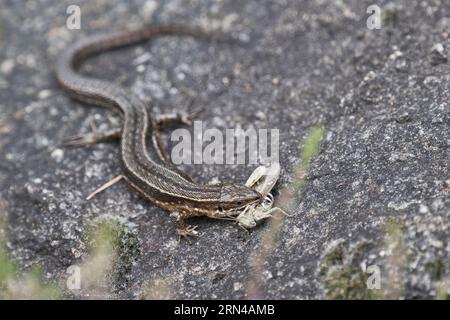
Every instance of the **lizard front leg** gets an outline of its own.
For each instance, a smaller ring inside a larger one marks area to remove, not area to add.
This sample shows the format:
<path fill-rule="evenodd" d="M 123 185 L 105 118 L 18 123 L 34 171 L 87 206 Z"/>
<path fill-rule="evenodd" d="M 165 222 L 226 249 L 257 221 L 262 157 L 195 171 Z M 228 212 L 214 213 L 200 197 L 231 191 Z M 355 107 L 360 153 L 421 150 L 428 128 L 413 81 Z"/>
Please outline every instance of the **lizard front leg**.
<path fill-rule="evenodd" d="M 196 231 L 197 226 L 190 226 L 186 224 L 184 220 L 187 218 L 178 212 L 172 212 L 170 215 L 174 222 L 175 223 L 177 232 L 179 239 L 184 238 L 189 239 L 187 238 L 197 236 L 199 235 L 198 231 Z"/>

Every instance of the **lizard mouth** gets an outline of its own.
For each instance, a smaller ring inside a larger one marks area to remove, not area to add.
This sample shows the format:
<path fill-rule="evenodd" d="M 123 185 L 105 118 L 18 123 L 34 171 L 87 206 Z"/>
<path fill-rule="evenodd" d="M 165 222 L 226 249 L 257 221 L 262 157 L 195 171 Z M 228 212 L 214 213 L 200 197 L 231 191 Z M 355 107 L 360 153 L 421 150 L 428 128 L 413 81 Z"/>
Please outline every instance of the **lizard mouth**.
<path fill-rule="evenodd" d="M 232 217 L 236 216 L 241 213 L 241 211 L 246 209 L 248 207 L 258 203 L 262 200 L 258 199 L 255 199 L 254 201 L 250 202 L 248 202 L 237 207 L 232 208 L 228 209 L 224 209 L 223 207 L 219 207 L 216 211 L 216 213 L 223 217 Z"/>

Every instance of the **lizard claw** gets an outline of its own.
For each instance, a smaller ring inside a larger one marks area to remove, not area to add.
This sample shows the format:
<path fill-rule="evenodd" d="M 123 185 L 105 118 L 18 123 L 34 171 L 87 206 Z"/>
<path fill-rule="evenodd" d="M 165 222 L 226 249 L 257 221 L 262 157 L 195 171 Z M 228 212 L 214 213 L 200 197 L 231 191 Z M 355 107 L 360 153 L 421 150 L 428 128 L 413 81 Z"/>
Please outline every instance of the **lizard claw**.
<path fill-rule="evenodd" d="M 190 236 L 198 236 L 199 232 L 197 231 L 196 230 L 197 226 L 187 226 L 183 228 L 177 228 L 177 234 L 181 237 L 186 237 L 186 238 Z"/>
<path fill-rule="evenodd" d="M 187 239 L 189 241 L 190 238 L 188 237 L 198 237 L 200 232 L 196 231 L 197 226 L 187 226 L 183 228 L 177 228 L 178 240 L 181 241 L 181 238 Z"/>
<path fill-rule="evenodd" d="M 183 237 L 184 238 L 189 239 L 189 237 L 195 237 L 199 235 L 198 231 L 196 231 L 197 226 L 191 226 L 184 224 L 184 220 L 182 216 L 179 212 L 171 212 L 170 217 L 175 220 L 174 221 L 177 227 L 176 229 L 178 234 L 179 240 Z"/>

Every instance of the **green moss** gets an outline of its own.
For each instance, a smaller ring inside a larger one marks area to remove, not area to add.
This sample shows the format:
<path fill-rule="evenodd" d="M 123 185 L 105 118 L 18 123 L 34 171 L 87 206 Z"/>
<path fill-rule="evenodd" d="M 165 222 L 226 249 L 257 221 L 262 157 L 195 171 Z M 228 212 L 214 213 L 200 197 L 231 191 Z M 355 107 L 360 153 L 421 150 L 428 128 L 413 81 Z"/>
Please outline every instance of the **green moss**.
<path fill-rule="evenodd" d="M 56 285 L 52 283 L 41 283 L 36 291 L 30 297 L 30 299 L 41 300 L 60 300 L 63 298 L 63 294 L 61 289 Z"/>
<path fill-rule="evenodd" d="M 50 281 L 44 281 L 41 269 L 38 265 L 34 267 L 28 272 L 19 272 L 19 266 L 10 256 L 6 248 L 6 227 L 7 216 L 5 208 L 0 198 L 0 299 L 62 299 L 62 291 L 57 285 Z"/>
<path fill-rule="evenodd" d="M 325 278 L 323 283 L 326 296 L 330 299 L 375 299 L 379 298 L 377 291 L 368 289 L 366 285 L 367 277 L 362 271 L 345 265 L 341 265 L 330 269 Z"/>
<path fill-rule="evenodd" d="M 2 44 L 4 37 L 4 33 L 3 29 L 4 30 L 1 18 L 0 21 L 0 45 Z"/>
<path fill-rule="evenodd" d="M 11 259 L 3 248 L 0 248 L 0 299 L 62 299 L 62 291 L 58 286 L 51 282 L 43 280 L 41 269 L 38 267 L 34 267 L 31 271 L 20 274 L 18 274 L 18 268 L 15 262 Z"/>
<path fill-rule="evenodd" d="M 436 293 L 436 299 L 439 300 L 447 300 L 449 299 L 448 292 L 448 285 L 446 281 L 443 281 L 438 285 Z"/>
<path fill-rule="evenodd" d="M 301 153 L 301 164 L 303 168 L 308 169 L 311 161 L 318 153 L 320 148 L 320 144 L 323 139 L 325 131 L 323 127 L 319 126 L 313 126 L 309 131 L 307 136 L 304 141 Z"/>
<path fill-rule="evenodd" d="M 293 169 L 292 178 L 292 182 L 280 191 L 280 195 L 276 200 L 275 205 L 287 212 L 291 212 L 293 210 L 296 199 L 300 198 L 301 194 L 305 187 L 307 181 L 306 178 L 311 161 L 318 153 L 320 148 L 320 144 L 323 138 L 325 130 L 320 126 L 315 126 L 310 129 L 301 146 L 300 147 L 300 160 Z"/>
<path fill-rule="evenodd" d="M 396 25 L 398 21 L 400 9 L 400 7 L 394 3 L 390 3 L 390 4 L 384 7 L 381 12 L 382 25 L 385 26 L 390 26 L 392 27 Z"/>
<path fill-rule="evenodd" d="M 3 287 L 6 283 L 8 279 L 15 276 L 17 268 L 15 264 L 9 257 L 6 251 L 6 250 L 3 249 L 3 246 L 0 242 L 0 287 Z"/>
<path fill-rule="evenodd" d="M 30 289 L 26 294 L 26 299 L 39 299 L 50 300 L 61 299 L 63 296 L 62 291 L 57 285 L 52 282 L 43 280 L 43 275 L 42 270 L 40 266 L 34 266 L 28 274 L 24 275 L 22 282 L 27 282 Z"/>
<path fill-rule="evenodd" d="M 118 219 L 111 217 L 100 217 L 90 226 L 88 240 L 90 247 L 90 254 L 95 254 L 94 251 L 102 250 L 111 251 L 112 262 L 110 278 L 112 286 L 117 290 L 123 287 L 126 276 L 130 271 L 137 256 L 140 252 L 139 243 L 135 235 L 130 228 Z"/>
<path fill-rule="evenodd" d="M 429 274 L 432 280 L 436 281 L 440 281 L 443 277 L 445 272 L 445 265 L 442 259 L 439 258 L 431 262 L 429 262 L 425 265 L 425 269 Z"/>
<path fill-rule="evenodd" d="M 407 249 L 404 243 L 404 226 L 400 219 L 390 219 L 384 226 L 384 248 L 387 253 L 384 259 L 384 264 L 385 270 L 383 278 L 385 283 L 384 287 L 385 297 L 388 299 L 399 299 L 403 296 L 405 288 L 405 283 L 403 273 L 406 271 L 407 261 L 414 257 L 407 255 Z"/>
<path fill-rule="evenodd" d="M 293 176 L 293 180 L 289 187 L 288 187 L 295 198 L 302 190 L 303 190 L 306 184 L 306 180 L 305 178 L 309 169 L 310 164 L 313 159 L 318 153 L 320 149 L 320 144 L 323 138 L 325 131 L 323 127 L 319 126 L 313 126 L 309 131 L 303 142 L 303 143 L 300 147 L 300 161 L 294 169 Z"/>
<path fill-rule="evenodd" d="M 353 250 L 347 251 L 342 242 L 335 243 L 328 249 L 322 257 L 319 266 L 319 273 L 323 280 L 324 293 L 328 299 L 378 299 L 382 297 L 382 292 L 379 290 L 367 289 L 368 274 L 364 273 L 359 266 L 360 260 L 368 247 L 368 243 L 362 240 Z"/>
<path fill-rule="evenodd" d="M 335 266 L 342 265 L 344 262 L 344 258 L 346 254 L 347 254 L 343 245 L 343 243 L 339 243 L 337 244 L 327 251 L 325 253 L 320 261 L 320 271 L 319 271 L 321 276 L 325 276 L 328 273 L 329 269 Z"/>
<path fill-rule="evenodd" d="M 401 225 L 397 222 L 393 220 L 389 221 L 388 221 L 384 227 L 384 231 L 387 238 L 387 241 L 393 244 L 398 244 L 402 242 L 403 233 Z"/>

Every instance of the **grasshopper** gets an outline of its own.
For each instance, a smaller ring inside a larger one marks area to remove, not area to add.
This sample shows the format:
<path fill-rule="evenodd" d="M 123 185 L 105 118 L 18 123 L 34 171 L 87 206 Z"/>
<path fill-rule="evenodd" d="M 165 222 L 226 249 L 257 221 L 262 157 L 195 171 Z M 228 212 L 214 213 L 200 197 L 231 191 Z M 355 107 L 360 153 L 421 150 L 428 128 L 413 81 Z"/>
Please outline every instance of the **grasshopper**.
<path fill-rule="evenodd" d="M 278 163 L 274 163 L 269 166 L 260 166 L 255 169 L 245 183 L 246 186 L 252 188 L 260 193 L 264 198 L 263 202 L 258 204 L 252 204 L 246 207 L 236 218 L 237 223 L 246 229 L 250 229 L 255 227 L 262 221 L 273 216 L 275 213 L 281 213 L 288 216 L 288 214 L 280 208 L 276 207 L 273 207 L 274 198 L 270 192 L 278 180 L 280 173 L 280 166 Z"/>

